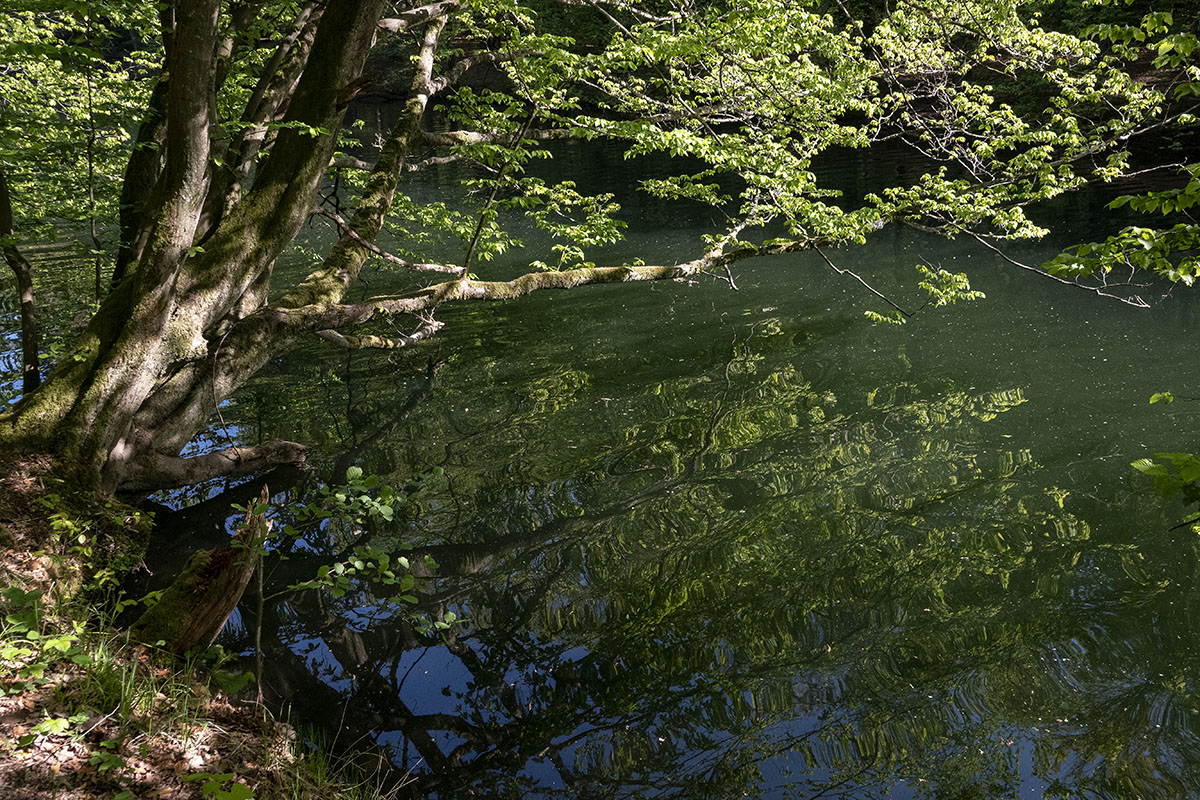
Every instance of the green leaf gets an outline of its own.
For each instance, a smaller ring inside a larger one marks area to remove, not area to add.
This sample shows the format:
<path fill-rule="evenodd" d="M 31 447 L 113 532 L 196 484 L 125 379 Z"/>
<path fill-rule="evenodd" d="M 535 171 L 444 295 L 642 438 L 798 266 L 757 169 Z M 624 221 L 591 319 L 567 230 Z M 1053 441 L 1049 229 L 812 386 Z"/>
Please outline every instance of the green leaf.
<path fill-rule="evenodd" d="M 32 730 L 37 733 L 49 735 L 60 735 L 66 732 L 69 728 L 71 723 L 67 718 L 49 718 L 33 726 Z"/>
<path fill-rule="evenodd" d="M 1167 476 L 1168 472 L 1167 466 L 1155 462 L 1149 458 L 1142 458 L 1131 462 L 1131 466 L 1135 469 L 1145 474 L 1155 477 Z"/>
<path fill-rule="evenodd" d="M 233 783 L 223 797 L 229 800 L 251 800 L 254 796 L 253 792 L 247 785 L 240 783 Z"/>

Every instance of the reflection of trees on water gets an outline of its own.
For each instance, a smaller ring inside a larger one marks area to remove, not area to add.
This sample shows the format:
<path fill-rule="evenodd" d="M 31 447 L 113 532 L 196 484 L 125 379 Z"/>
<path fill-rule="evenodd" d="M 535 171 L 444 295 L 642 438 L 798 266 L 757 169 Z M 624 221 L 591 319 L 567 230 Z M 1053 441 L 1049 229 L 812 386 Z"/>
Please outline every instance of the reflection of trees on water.
<path fill-rule="evenodd" d="M 436 617 L 453 609 L 468 621 L 440 642 L 418 632 L 371 586 L 340 599 L 306 596 L 274 608 L 269 683 L 302 714 L 372 735 L 413 778 L 413 795 L 652 797 L 803 796 L 886 796 L 929 789 L 940 797 L 1013 796 L 1018 784 L 1104 797 L 1183 797 L 1197 793 L 1196 660 L 1190 649 L 1157 642 L 1159 631 L 1189 631 L 1174 579 L 1193 579 L 1194 548 L 1188 543 L 1186 575 L 1158 576 L 1135 545 L 1095 542 L 1089 525 L 1063 508 L 1066 491 L 1039 486 L 1028 450 L 992 450 L 980 427 L 1025 400 L 1019 389 L 982 393 L 913 384 L 901 371 L 885 386 L 834 391 L 810 382 L 794 364 L 796 339 L 771 320 L 739 336 L 726 360 L 693 377 L 672 377 L 625 398 L 602 398 L 584 369 L 567 369 L 493 393 L 477 390 L 496 377 L 476 372 L 458 384 L 452 368 L 396 440 L 380 441 L 367 460 L 367 470 L 403 463 L 441 467 L 441 476 L 407 481 L 409 517 L 365 534 L 397 555 L 434 554 L 440 573 L 424 582 L 422 608 Z M 345 542 L 328 530 L 328 540 L 308 544 L 336 554 Z M 1133 651 L 1143 659 L 1143 675 L 1128 672 Z"/>

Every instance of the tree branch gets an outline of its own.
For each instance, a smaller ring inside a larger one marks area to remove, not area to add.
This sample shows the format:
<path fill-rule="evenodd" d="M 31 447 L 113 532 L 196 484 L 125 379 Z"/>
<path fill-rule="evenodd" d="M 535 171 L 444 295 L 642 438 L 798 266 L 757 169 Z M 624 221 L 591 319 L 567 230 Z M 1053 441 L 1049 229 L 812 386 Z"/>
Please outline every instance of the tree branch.
<path fill-rule="evenodd" d="M 369 335 L 347 336 L 330 329 L 316 331 L 316 335 L 343 348 L 350 349 L 364 349 L 368 348 L 383 349 L 398 349 L 415 344 L 434 335 L 443 328 L 445 324 L 435 321 L 430 316 L 422 327 L 410 335 L 401 335 L 394 337 L 388 337 Z"/>
<path fill-rule="evenodd" d="M 404 259 L 387 252 L 362 237 L 339 215 L 327 209 L 319 208 L 314 212 L 332 220 L 337 226 L 342 235 L 351 237 L 360 245 L 389 262 L 406 269 L 421 272 L 438 272 L 459 275 L 463 273 L 463 268 L 454 266 L 440 264 L 415 262 Z"/>
<path fill-rule="evenodd" d="M 850 270 L 837 267 L 826 255 L 820 248 L 813 248 L 833 271 L 840 275 L 848 275 L 855 279 L 873 294 L 881 299 L 901 314 L 906 318 L 911 317 L 913 314 L 907 311 L 898 305 L 885 295 L 878 291 L 865 280 L 857 274 Z"/>
<path fill-rule="evenodd" d="M 292 93 L 309 57 L 322 11 L 316 8 L 315 0 L 310 0 L 299 11 L 288 34 L 281 40 L 265 65 L 239 120 L 240 125 L 228 147 L 229 156 L 221 161 L 228 162 L 216 170 L 201 225 L 202 232 L 216 225 L 242 196 L 244 186 L 256 158 L 267 147 L 271 134 L 266 123 L 279 118 L 285 112 Z"/>
<path fill-rule="evenodd" d="M 197 0 L 182 8 L 175 8 L 176 21 L 173 35 L 166 41 L 166 63 L 169 76 L 166 103 L 166 160 L 162 179 L 146 207 L 153 209 L 146 253 L 139 262 L 143 285 L 150 288 L 167 284 L 169 276 L 181 267 L 192 241 L 208 184 L 207 173 L 211 144 L 209 133 L 212 116 L 215 69 L 213 46 L 220 8 L 220 0 Z"/>
<path fill-rule="evenodd" d="M 381 19 L 378 23 L 378 28 L 385 32 L 394 34 L 404 32 L 414 27 L 440 17 L 444 17 L 457 8 L 461 0 L 439 0 L 439 1 L 401 12 L 396 17 Z"/>
<path fill-rule="evenodd" d="M 285 464 L 300 466 L 305 463 L 308 448 L 298 443 L 275 439 L 260 445 L 247 447 L 234 447 L 190 458 L 172 456 L 153 451 L 131 461 L 127 466 L 120 487 L 123 491 L 136 492 L 192 485 L 215 478 L 234 477 L 265 471 L 273 467 Z"/>
<path fill-rule="evenodd" d="M 517 299 L 536 291 L 551 289 L 569 289 L 586 285 L 667 280 L 684 280 L 700 274 L 715 271 L 747 258 L 803 251 L 835 243 L 823 237 L 793 241 L 780 241 L 760 246 L 747 244 L 730 251 L 714 250 L 692 261 L 676 265 L 591 267 L 570 270 L 528 273 L 509 281 L 482 281 L 463 278 L 434 285 L 406 295 L 377 296 L 354 304 L 315 303 L 298 307 L 271 306 L 257 313 L 254 318 L 270 320 L 283 329 L 315 331 L 363 323 L 380 314 L 422 313 L 430 311 L 445 303 L 473 300 L 493 301 Z"/>
<path fill-rule="evenodd" d="M 486 132 L 462 130 L 452 131 L 421 131 L 421 144 L 434 147 L 444 147 L 485 143 L 510 143 L 512 134 L 508 132 Z M 524 132 L 521 139 L 540 141 L 546 141 L 570 138 L 574 134 L 571 129 L 531 129 Z"/>
<path fill-rule="evenodd" d="M 1125 297 L 1105 291 L 1103 287 L 1095 287 L 1089 286 L 1051 274 L 1043 269 L 1017 261 L 1002 250 L 989 242 L 982 236 L 967 229 L 959 228 L 964 232 L 1012 265 L 1034 273 L 1042 277 L 1070 286 L 1095 293 L 1100 296 L 1110 298 L 1134 307 L 1146 309 L 1151 307 L 1144 299 L 1137 295 L 1130 297 Z"/>
<path fill-rule="evenodd" d="M 628 2 L 624 0 L 557 0 L 564 5 L 594 8 L 607 16 L 606 12 L 599 8 L 602 5 L 610 6 L 616 9 L 629 13 L 646 21 L 661 22 L 673 22 L 673 17 L 656 15 L 639 7 L 636 3 Z"/>
<path fill-rule="evenodd" d="M 415 172 L 435 166 L 444 165 L 461 162 L 465 159 L 464 155 L 456 153 L 443 156 L 433 156 L 416 161 L 407 161 L 402 168 L 402 172 Z M 331 159 L 330 167 L 336 169 L 349 169 L 369 172 L 375 168 L 372 164 L 361 159 L 347 156 Z"/>
<path fill-rule="evenodd" d="M 372 242 L 382 228 L 384 217 L 390 209 L 398 181 L 411 150 L 421 137 L 421 123 L 431 95 L 432 72 L 438 44 L 447 20 L 443 17 L 433 19 L 425 31 L 408 102 L 394 126 L 366 183 L 357 210 L 348 225 L 359 238 L 342 237 L 328 255 L 322 268 L 311 273 L 279 302 L 280 307 L 297 307 L 316 302 L 338 302 L 360 271 L 368 250 L 360 245 L 360 241 Z"/>
<path fill-rule="evenodd" d="M 456 62 L 441 76 L 432 82 L 433 93 L 437 94 L 456 84 L 466 72 L 474 67 L 508 62 L 520 57 L 529 57 L 539 54 L 534 51 L 529 51 L 502 53 L 491 51 L 464 57 Z"/>

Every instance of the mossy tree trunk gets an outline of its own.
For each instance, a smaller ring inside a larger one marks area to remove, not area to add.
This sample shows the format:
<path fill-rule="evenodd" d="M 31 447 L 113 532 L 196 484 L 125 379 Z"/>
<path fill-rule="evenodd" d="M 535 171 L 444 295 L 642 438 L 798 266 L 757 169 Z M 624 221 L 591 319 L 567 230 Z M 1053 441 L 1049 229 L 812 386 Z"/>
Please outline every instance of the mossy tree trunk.
<path fill-rule="evenodd" d="M 275 260 L 309 214 L 315 192 L 329 161 L 347 100 L 341 93 L 359 77 L 383 6 L 382 0 L 346 0 L 323 16 L 271 151 L 259 167 L 254 184 L 198 245 L 196 232 L 213 184 L 210 163 L 217 134 L 214 120 L 220 0 L 191 0 L 168 9 L 165 42 L 167 80 L 162 169 L 148 193 L 138 224 L 126 231 L 127 243 L 137 256 L 75 345 L 40 388 L 26 395 L 5 420 L 3 435 L 10 446 L 53 453 L 81 484 L 98 489 L 147 488 L 152 472 L 163 471 L 166 483 L 205 479 L 209 475 L 257 469 L 265 458 L 295 460 L 301 451 L 274 443 L 261 454 L 243 449 L 231 462 L 209 459 L 185 470 L 170 461 L 204 423 L 209 411 L 234 388 L 202 385 L 203 371 L 196 367 L 217 357 L 215 344 L 232 325 L 248 294 L 268 279 Z M 148 413 L 148 408 L 162 404 L 166 395 L 179 399 L 207 394 L 204 411 L 190 417 Z M 130 180 L 144 179 L 148 171 L 144 160 L 131 160 Z"/>

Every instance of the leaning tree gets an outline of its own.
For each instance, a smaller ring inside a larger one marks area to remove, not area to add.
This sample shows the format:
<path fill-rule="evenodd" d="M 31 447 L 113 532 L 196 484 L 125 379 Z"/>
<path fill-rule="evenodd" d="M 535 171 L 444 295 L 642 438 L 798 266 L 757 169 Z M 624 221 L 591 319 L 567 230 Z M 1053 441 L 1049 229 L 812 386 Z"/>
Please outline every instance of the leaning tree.
<path fill-rule="evenodd" d="M 120 68 L 146 85 L 129 149 L 122 179 L 88 207 L 113 209 L 101 225 L 117 234 L 111 287 L 88 324 L 43 381 L 2 417 L 2 443 L 12 451 L 43 454 L 89 491 L 145 490 L 251 471 L 304 457 L 302 445 L 280 441 L 183 458 L 181 452 L 227 397 L 281 351 L 312 335 L 339 347 L 408 346 L 437 333 L 440 306 L 470 300 L 510 300 L 541 289 L 710 275 L 734 285 L 733 264 L 752 257 L 816 249 L 832 268 L 830 248 L 858 243 L 887 224 L 907 223 L 947 235 L 972 235 L 987 244 L 1045 233 L 1023 213 L 1027 205 L 1127 169 L 1127 138 L 1176 113 L 1163 86 L 1133 78 L 1111 46 L 1038 27 L 1039 3 L 1020 0 L 898 0 L 865 23 L 835 0 L 442 0 L 415 8 L 379 0 L 192 0 L 157 4 L 128 1 L 93 10 L 88 2 L 4 12 L 11 58 L 1 77 L 33 98 L 51 86 L 32 77 L 52 49 L 83 40 L 83 67 L 62 61 L 56 74 L 92 79 L 136 50 L 152 56 Z M 610 197 L 584 195 L 571 181 L 549 183 L 525 168 L 567 138 L 611 141 L 631 159 L 656 153 L 669 167 L 641 184 L 654 196 L 709 205 L 725 221 L 676 264 L 596 266 L 587 249 L 620 238 L 619 210 Z M 889 140 L 903 142 L 922 155 L 926 170 L 865 198 L 841 198 L 813 175 L 813 160 L 835 148 L 867 148 Z M 402 75 L 402 112 L 369 155 L 338 150 L 345 110 L 386 69 Z M 0 137 L 0 167 L 15 175 L 5 252 L 19 259 L 24 207 L 62 166 L 25 156 L 38 130 Z M 507 281 L 487 281 L 484 257 L 514 243 L 504 223 L 525 214 L 557 243 L 523 276 Z M 306 221 L 321 212 L 337 233 L 303 279 L 279 287 L 275 267 Z M 421 205 L 404 194 L 403 182 L 422 168 L 461 161 L 469 195 Z M 348 290 L 369 258 L 413 273 L 421 284 L 413 291 L 348 302 Z M 971 294 L 963 277 L 927 269 L 918 281 L 941 304 Z M 318 197 L 335 169 L 355 186 L 350 212 L 318 207 Z M 431 230 L 458 239 L 463 255 L 447 263 L 420 251 Z M 370 321 L 400 314 L 412 319 L 407 336 L 371 335 Z M 6 101 L 2 110 L 14 126 L 26 110 Z M 109 38 L 87 44 L 93 26 Z"/>

